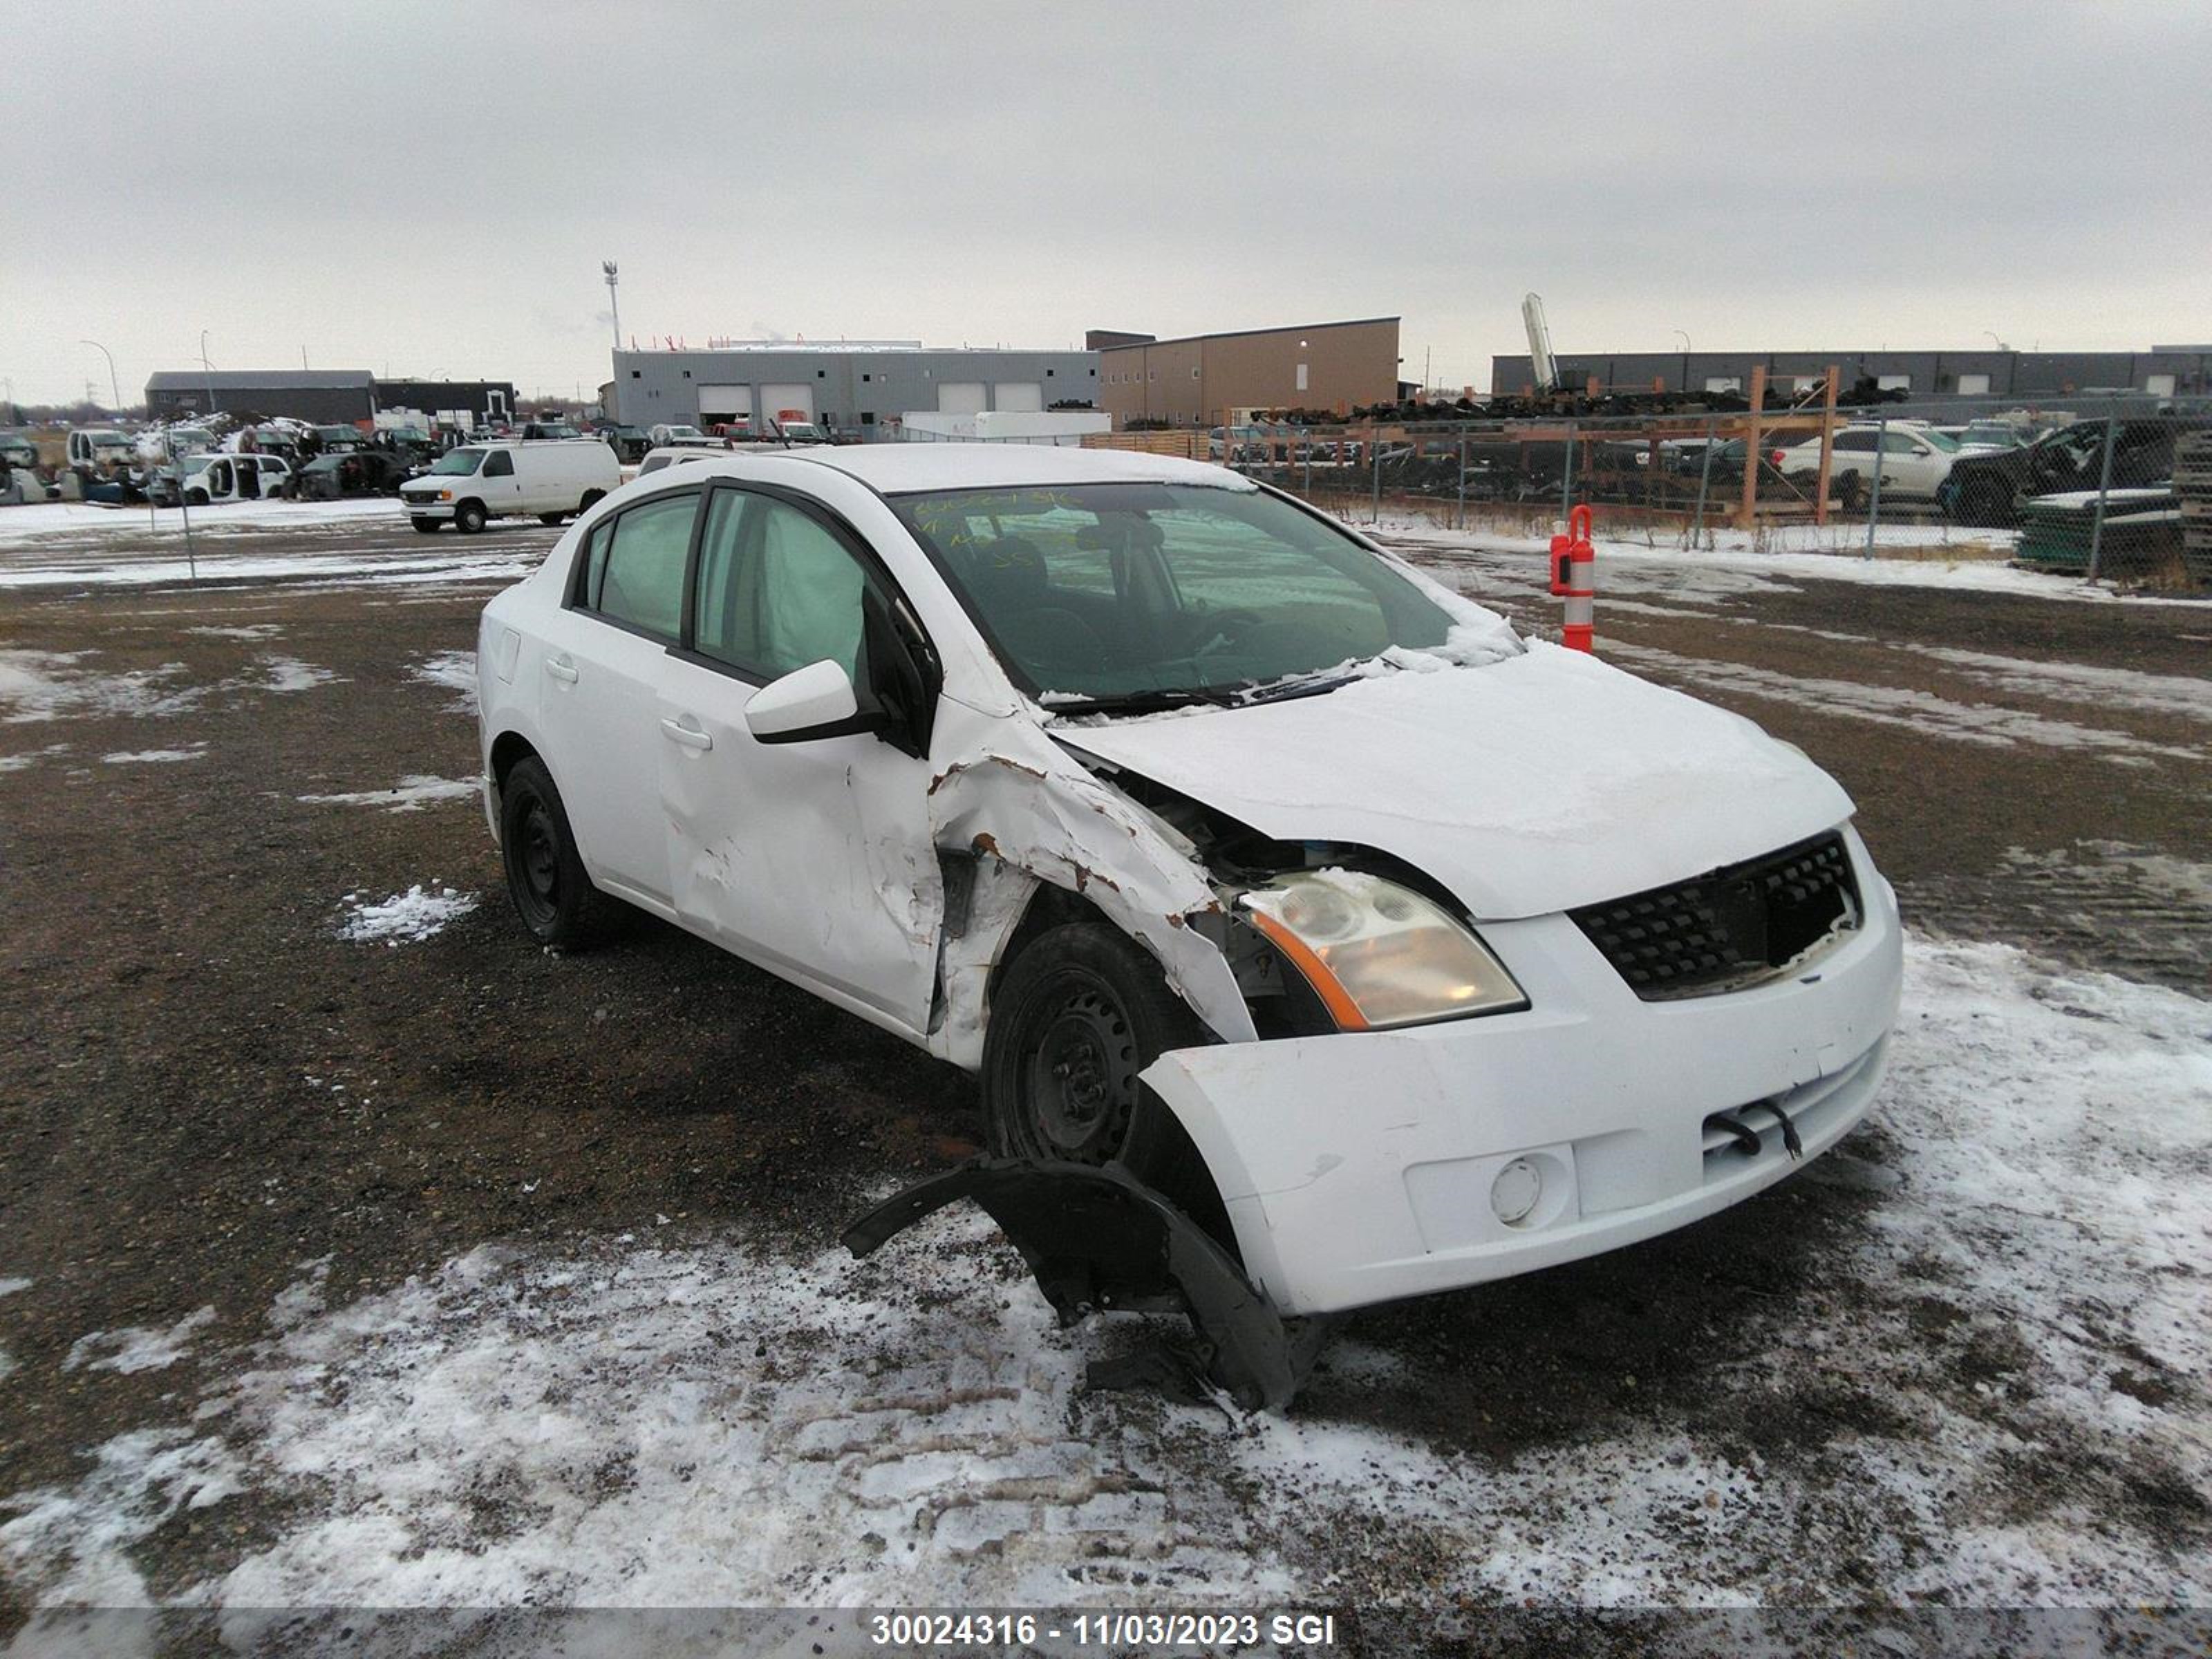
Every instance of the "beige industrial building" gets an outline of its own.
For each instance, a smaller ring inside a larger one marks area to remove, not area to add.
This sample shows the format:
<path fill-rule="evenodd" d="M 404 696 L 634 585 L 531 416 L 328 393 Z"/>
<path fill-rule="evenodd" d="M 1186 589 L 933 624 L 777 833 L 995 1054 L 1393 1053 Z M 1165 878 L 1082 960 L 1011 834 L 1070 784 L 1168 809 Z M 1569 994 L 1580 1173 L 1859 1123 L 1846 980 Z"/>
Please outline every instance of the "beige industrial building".
<path fill-rule="evenodd" d="M 1098 353 L 1097 405 L 1112 416 L 1116 430 L 1139 418 L 1188 428 L 1244 419 L 1247 411 L 1291 408 L 1340 410 L 1395 400 L 1398 392 L 1400 318 L 1393 317 L 1200 335 L 1163 340 L 1143 335 L 1093 330 L 1085 344 Z"/>

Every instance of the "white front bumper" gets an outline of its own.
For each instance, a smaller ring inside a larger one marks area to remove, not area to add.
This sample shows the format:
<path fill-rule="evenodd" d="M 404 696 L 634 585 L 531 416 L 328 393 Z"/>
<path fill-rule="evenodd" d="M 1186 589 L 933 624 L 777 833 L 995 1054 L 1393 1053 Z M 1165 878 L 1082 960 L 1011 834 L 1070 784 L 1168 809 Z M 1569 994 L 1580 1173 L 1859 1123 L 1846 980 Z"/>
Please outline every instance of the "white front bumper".
<path fill-rule="evenodd" d="M 1528 1011 L 1408 1029 L 1188 1048 L 1164 1054 L 1143 1076 L 1188 1130 L 1219 1188 L 1253 1282 L 1285 1316 L 1328 1312 L 1508 1277 L 1649 1238 L 1736 1203 L 1796 1170 L 1771 1113 L 1746 1113 L 1763 1150 L 1705 1150 L 1707 1115 L 1776 1097 L 1797 1127 L 1808 1159 L 1831 1146 L 1865 1115 L 1883 1073 L 1901 977 L 1901 933 L 1891 890 L 1853 834 L 1847 836 L 1868 915 L 1856 934 L 1796 977 L 1733 994 L 1644 1003 L 1565 915 L 1483 927 L 1483 936 L 1530 996 Z M 1516 1225 L 1499 1220 L 1491 1197 L 1499 1171 L 1524 1158 L 1543 1179 L 1536 1206 Z"/>
<path fill-rule="evenodd" d="M 454 511 L 454 504 L 450 501 L 419 501 L 403 495 L 399 498 L 406 514 L 410 517 L 432 518 L 451 518 Z"/>

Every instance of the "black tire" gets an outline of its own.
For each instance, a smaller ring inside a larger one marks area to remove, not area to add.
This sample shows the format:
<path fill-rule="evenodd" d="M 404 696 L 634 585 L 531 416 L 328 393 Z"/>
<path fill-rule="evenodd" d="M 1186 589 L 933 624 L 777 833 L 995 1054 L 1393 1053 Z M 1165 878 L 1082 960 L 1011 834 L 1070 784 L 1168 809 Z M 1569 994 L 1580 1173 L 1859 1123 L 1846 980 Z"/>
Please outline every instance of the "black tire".
<path fill-rule="evenodd" d="M 459 533 L 472 535 L 482 532 L 489 523 L 489 515 L 482 502 L 475 501 L 465 501 L 458 505 L 453 514 L 453 522 Z"/>
<path fill-rule="evenodd" d="M 548 771 L 536 757 L 519 761 L 507 775 L 500 796 L 501 850 L 510 897 L 525 927 L 542 945 L 570 950 L 589 943 L 597 933 L 606 902 L 592 885 L 582 865 L 563 805 Z"/>
<path fill-rule="evenodd" d="M 557 526 L 563 522 L 569 515 L 562 513 L 553 513 L 538 514 L 539 522 L 543 525 L 550 526 Z"/>
<path fill-rule="evenodd" d="M 188 505 L 204 507 L 210 505 L 210 498 L 205 489 L 195 488 L 187 491 L 185 498 Z"/>
<path fill-rule="evenodd" d="M 1108 925 L 1077 921 L 1055 927 L 1033 939 L 1006 969 L 994 993 L 980 1079 L 988 1145 L 996 1155 L 1100 1164 L 1116 1160 L 1209 1227 L 1226 1224 L 1202 1161 L 1173 1114 L 1139 1084 L 1137 1076 L 1162 1053 L 1206 1041 L 1200 1020 L 1168 985 L 1157 963 L 1136 943 Z"/>
<path fill-rule="evenodd" d="M 578 516 L 589 511 L 605 498 L 605 492 L 594 489 L 586 490 L 581 497 L 576 511 Z"/>
<path fill-rule="evenodd" d="M 435 533 L 440 527 L 440 520 L 433 517 L 421 516 L 410 516 L 410 521 L 413 528 L 418 532 L 426 534 Z"/>

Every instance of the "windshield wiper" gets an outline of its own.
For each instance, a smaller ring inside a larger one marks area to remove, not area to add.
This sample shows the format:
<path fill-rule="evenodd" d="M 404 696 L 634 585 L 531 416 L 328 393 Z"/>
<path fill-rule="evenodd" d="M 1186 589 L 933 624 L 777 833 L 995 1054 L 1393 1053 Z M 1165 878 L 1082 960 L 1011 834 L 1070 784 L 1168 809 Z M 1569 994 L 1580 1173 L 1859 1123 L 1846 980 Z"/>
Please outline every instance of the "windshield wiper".
<path fill-rule="evenodd" d="M 1085 695 L 1079 700 L 1054 701 L 1050 706 L 1054 713 L 1065 714 L 1141 714 L 1194 706 L 1232 707 L 1243 701 L 1241 688 L 1175 688 L 1141 690 L 1100 696 Z"/>
<path fill-rule="evenodd" d="M 1327 672 L 1304 678 L 1280 681 L 1258 689 L 1238 699 L 1242 704 L 1248 706 L 1275 702 L 1327 694 L 1367 676 L 1358 672 Z"/>

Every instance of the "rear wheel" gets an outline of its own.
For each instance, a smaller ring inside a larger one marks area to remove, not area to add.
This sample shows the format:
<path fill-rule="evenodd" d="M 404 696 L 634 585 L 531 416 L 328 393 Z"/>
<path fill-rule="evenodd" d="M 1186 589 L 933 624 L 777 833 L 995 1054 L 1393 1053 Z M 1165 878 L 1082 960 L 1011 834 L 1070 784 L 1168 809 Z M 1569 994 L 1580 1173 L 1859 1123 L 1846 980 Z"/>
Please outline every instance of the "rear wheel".
<path fill-rule="evenodd" d="M 1200 1155 L 1172 1113 L 1138 1081 L 1139 1076 L 1162 1053 L 1206 1041 L 1201 1022 L 1168 985 L 1158 963 L 1130 938 L 1103 924 L 1076 921 L 1041 933 L 1011 963 L 994 992 L 980 1081 L 989 1146 L 997 1156 L 1097 1165 L 1117 1161 L 1227 1243 L 1227 1218 Z"/>
<path fill-rule="evenodd" d="M 455 509 L 453 520 L 457 531 L 464 534 L 476 534 L 484 530 L 489 516 L 482 502 L 472 501 L 461 502 Z"/>
<path fill-rule="evenodd" d="M 559 794 L 542 762 L 532 757 L 516 763 L 501 788 L 501 848 L 510 896 L 526 928 L 543 945 L 568 949 L 590 942 L 605 905 L 585 871 Z"/>
<path fill-rule="evenodd" d="M 436 518 L 423 516 L 411 516 L 410 521 L 413 528 L 419 533 L 434 533 L 440 528 L 440 522 Z"/>
<path fill-rule="evenodd" d="M 580 515 L 589 511 L 605 498 L 605 492 L 594 489 L 586 491 L 580 499 L 576 512 Z"/>

